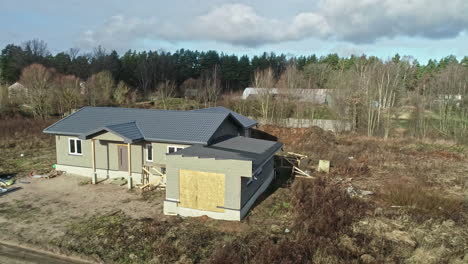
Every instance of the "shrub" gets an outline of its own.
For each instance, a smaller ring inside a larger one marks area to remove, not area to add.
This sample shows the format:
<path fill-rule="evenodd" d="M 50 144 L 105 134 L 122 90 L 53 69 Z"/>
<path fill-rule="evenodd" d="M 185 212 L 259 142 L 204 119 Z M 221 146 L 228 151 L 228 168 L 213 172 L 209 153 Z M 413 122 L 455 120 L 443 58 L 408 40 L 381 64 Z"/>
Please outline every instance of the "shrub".
<path fill-rule="evenodd" d="M 294 225 L 292 234 L 283 234 L 273 235 L 266 232 L 256 231 L 244 236 L 240 236 L 217 249 L 210 260 L 211 263 L 296 263 L 329 262 L 331 258 L 335 263 L 348 263 L 359 257 L 337 245 L 339 236 L 351 232 L 350 227 L 353 222 L 364 215 L 366 207 L 364 203 L 350 197 L 336 185 L 331 185 L 326 179 L 320 178 L 313 181 L 306 179 L 296 179 L 292 187 L 293 193 L 292 203 L 294 214 Z"/>

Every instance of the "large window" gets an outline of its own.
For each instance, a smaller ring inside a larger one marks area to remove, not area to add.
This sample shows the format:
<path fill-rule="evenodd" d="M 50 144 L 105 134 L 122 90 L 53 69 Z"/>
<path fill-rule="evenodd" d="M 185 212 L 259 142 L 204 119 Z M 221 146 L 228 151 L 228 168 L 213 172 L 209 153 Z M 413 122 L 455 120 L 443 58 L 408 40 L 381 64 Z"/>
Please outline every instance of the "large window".
<path fill-rule="evenodd" d="M 69 138 L 69 154 L 76 155 L 82 155 L 82 147 L 81 140 L 79 139 L 73 138 Z"/>
<path fill-rule="evenodd" d="M 153 162 L 153 149 L 151 144 L 147 144 L 146 147 L 146 161 L 151 162 Z"/>
<path fill-rule="evenodd" d="M 168 153 L 173 153 L 178 151 L 184 149 L 184 147 L 170 146 L 168 146 L 167 154 Z"/>

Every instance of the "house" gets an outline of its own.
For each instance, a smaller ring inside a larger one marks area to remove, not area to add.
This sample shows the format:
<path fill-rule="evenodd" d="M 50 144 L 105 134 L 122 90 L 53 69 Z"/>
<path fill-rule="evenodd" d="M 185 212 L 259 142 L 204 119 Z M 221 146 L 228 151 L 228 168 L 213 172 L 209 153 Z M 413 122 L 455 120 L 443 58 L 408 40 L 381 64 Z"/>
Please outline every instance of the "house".
<path fill-rule="evenodd" d="M 143 185 L 165 181 L 166 187 L 166 198 L 164 202 L 164 213 L 170 215 L 195 216 L 206 215 L 215 219 L 241 220 L 261 193 L 266 190 L 274 176 L 274 154 L 282 148 L 282 143 L 251 138 L 251 130 L 257 122 L 223 107 L 218 107 L 188 111 L 175 111 L 106 107 L 85 107 L 46 128 L 43 133 L 56 135 L 57 170 L 91 177 L 94 184 L 101 179 L 126 177 L 130 189 L 135 184 Z"/>
<path fill-rule="evenodd" d="M 28 94 L 28 89 L 20 83 L 19 82 L 15 82 L 15 83 L 8 87 L 8 96 L 10 99 L 17 98 L 22 98 L 27 96 Z"/>
<path fill-rule="evenodd" d="M 249 87 L 244 90 L 242 95 L 242 99 L 254 98 L 263 95 L 267 94 L 276 97 L 280 96 L 287 97 L 303 102 L 308 102 L 316 104 L 329 104 L 331 100 L 331 91 L 328 89 L 292 89 L 270 88 L 255 88 Z"/>

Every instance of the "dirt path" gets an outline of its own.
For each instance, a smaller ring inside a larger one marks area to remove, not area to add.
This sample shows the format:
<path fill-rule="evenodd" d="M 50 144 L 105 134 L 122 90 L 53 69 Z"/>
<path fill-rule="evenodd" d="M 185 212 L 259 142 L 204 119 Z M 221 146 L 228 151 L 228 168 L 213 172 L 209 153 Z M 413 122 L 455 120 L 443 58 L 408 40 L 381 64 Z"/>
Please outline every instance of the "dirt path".
<path fill-rule="evenodd" d="M 0 242 L 0 263 L 19 264 L 58 264 L 87 264 L 92 263 L 85 261 L 58 255 L 52 253 L 14 245 L 8 243 Z"/>

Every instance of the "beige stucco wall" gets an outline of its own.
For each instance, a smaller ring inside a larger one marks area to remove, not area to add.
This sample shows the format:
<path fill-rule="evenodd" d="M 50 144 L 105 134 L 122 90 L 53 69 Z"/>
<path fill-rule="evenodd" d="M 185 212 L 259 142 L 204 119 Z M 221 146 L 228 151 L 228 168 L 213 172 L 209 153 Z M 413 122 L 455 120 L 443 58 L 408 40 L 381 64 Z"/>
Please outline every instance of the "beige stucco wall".
<path fill-rule="evenodd" d="M 75 155 L 69 154 L 69 150 L 68 139 L 77 137 L 63 136 L 56 136 L 56 144 L 57 164 L 63 165 L 92 168 L 91 140 L 82 140 L 82 155 Z M 115 141 L 95 140 L 96 169 L 103 169 L 115 171 L 119 171 L 118 164 L 118 156 L 117 147 L 119 144 L 126 145 L 126 143 Z M 142 169 L 143 153 L 143 144 L 132 144 L 131 146 L 132 172 L 141 173 Z M 116 139 L 111 135 L 107 135 L 106 139 Z"/>
<path fill-rule="evenodd" d="M 132 157 L 132 172 L 141 173 L 142 169 L 142 164 L 155 165 L 165 165 L 168 146 L 183 147 L 188 147 L 191 145 L 174 144 L 170 143 L 142 142 L 131 144 Z M 126 145 L 120 137 L 109 132 L 106 132 L 95 137 L 96 168 L 117 171 L 119 170 L 118 163 L 118 154 L 117 149 L 119 144 Z M 64 136 L 56 135 L 56 144 L 57 164 L 72 166 L 92 168 L 91 151 L 91 139 L 87 140 L 82 140 L 82 155 L 75 155 L 69 154 L 68 138 L 77 138 L 72 136 Z M 146 161 L 146 151 L 145 146 L 148 144 L 152 144 L 153 148 L 153 162 Z"/>
<path fill-rule="evenodd" d="M 184 157 L 177 155 L 169 155 L 166 160 L 167 166 L 166 200 L 179 201 L 179 170 L 182 169 L 199 171 L 225 174 L 225 207 L 230 209 L 241 210 L 241 177 L 251 177 L 252 171 L 252 161 L 236 160 L 217 160 L 209 158 L 188 157 Z"/>
<path fill-rule="evenodd" d="M 153 149 L 153 164 L 164 165 L 166 164 L 166 155 L 169 146 L 180 147 L 188 147 L 192 145 L 177 144 L 169 143 L 164 143 L 154 142 L 152 143 Z M 145 156 L 145 162 L 146 160 L 146 154 Z"/>

